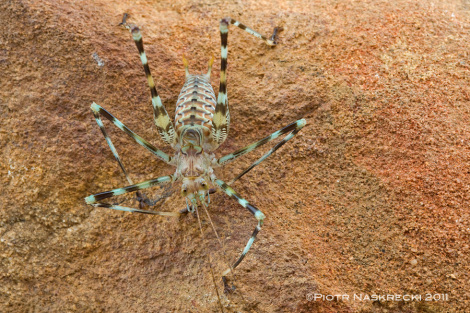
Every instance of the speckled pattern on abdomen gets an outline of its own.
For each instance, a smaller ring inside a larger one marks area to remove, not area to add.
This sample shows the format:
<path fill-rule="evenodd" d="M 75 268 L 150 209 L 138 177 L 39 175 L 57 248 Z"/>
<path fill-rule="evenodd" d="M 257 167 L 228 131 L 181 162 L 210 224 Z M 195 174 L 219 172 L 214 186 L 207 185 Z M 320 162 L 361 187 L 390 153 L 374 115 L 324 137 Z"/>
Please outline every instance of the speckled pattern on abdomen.
<path fill-rule="evenodd" d="M 189 75 L 179 95 L 176 107 L 175 120 L 175 125 L 176 131 L 179 137 L 185 125 L 202 125 L 205 138 L 210 138 L 210 134 L 212 126 L 213 113 L 215 112 L 216 100 L 215 94 L 211 85 L 209 79 L 206 75 Z"/>

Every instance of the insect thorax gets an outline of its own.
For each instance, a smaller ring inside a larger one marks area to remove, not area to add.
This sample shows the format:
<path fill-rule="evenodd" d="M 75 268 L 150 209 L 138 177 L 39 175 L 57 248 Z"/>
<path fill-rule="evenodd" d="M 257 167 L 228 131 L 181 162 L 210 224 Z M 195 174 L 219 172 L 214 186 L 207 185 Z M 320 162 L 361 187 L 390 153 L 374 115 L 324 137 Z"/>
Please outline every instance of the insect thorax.
<path fill-rule="evenodd" d="M 182 181 L 182 194 L 190 200 L 196 195 L 205 195 L 209 189 L 209 185 L 215 178 L 212 166 L 216 159 L 213 153 L 206 153 L 200 146 L 194 145 L 191 141 L 181 148 L 181 151 L 176 154 L 177 161 L 176 165 L 177 167 L 175 175 L 177 179 Z"/>

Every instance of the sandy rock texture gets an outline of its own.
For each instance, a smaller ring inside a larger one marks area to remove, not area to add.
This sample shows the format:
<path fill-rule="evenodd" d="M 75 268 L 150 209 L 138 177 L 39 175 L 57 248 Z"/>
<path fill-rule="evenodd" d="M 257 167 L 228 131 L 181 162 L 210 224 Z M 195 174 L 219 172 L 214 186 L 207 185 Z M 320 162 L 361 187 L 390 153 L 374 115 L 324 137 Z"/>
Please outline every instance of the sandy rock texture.
<path fill-rule="evenodd" d="M 228 15 L 267 35 L 276 26 L 283 26 L 278 46 L 271 48 L 234 26 L 229 31 L 228 88 L 232 121 L 229 138 L 217 152 L 220 157 L 263 137 L 304 116 L 309 124 L 279 151 L 233 185 L 235 189 L 267 215 L 263 230 L 231 281 L 236 287 L 234 294 L 220 294 L 224 312 L 470 312 L 470 58 L 470 1 L 320 1 L 212 1 L 2 0 L 0 6 L 0 312 L 220 312 L 208 259 L 210 255 L 217 289 L 222 293 L 221 271 L 239 255 L 257 222 L 246 210 L 220 192 L 213 195 L 209 211 L 221 239 L 219 244 L 203 210 L 203 239 L 195 215 L 173 218 L 120 212 L 85 205 L 85 196 L 128 185 L 93 118 L 90 105 L 94 100 L 143 137 L 169 154 L 172 149 L 164 145 L 154 127 L 149 92 L 137 52 L 129 32 L 118 25 L 124 12 L 130 13 L 129 21 L 141 27 L 149 63 L 164 104 L 173 118 L 176 100 L 185 77 L 181 58 L 185 54 L 192 72 L 205 72 L 209 58 L 216 55 L 212 83 L 217 92 L 220 66 L 219 19 Z M 171 174 L 174 169 L 162 163 L 105 120 L 105 124 L 134 182 Z M 422 301 L 309 301 L 307 295 L 317 294 L 422 295 Z M 155 205 L 154 210 L 179 211 L 185 206 L 178 187 L 146 190 L 146 195 L 153 199 L 170 194 Z M 248 155 L 216 173 L 227 182 L 260 156 L 265 150 Z M 447 300 L 425 301 L 425 294 L 447 294 Z M 112 201 L 137 206 L 135 198 L 124 196 Z"/>

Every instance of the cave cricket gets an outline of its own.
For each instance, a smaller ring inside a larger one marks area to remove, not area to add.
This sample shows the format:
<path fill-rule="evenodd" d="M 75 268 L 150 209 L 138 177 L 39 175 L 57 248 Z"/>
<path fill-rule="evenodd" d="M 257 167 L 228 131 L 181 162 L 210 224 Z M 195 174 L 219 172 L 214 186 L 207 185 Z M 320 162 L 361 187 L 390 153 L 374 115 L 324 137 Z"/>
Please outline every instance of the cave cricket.
<path fill-rule="evenodd" d="M 305 118 L 298 120 L 262 139 L 234 152 L 219 158 L 215 157 L 214 151 L 225 141 L 229 133 L 230 119 L 227 91 L 227 51 L 228 28 L 231 24 L 262 40 L 269 46 L 276 46 L 275 37 L 280 28 L 275 28 L 272 36 L 268 38 L 251 29 L 231 18 L 225 18 L 220 21 L 221 49 L 221 63 L 219 92 L 217 99 L 210 82 L 211 70 L 215 58 L 210 59 L 207 73 L 198 75 L 189 73 L 187 60 L 183 57 L 185 72 L 185 83 L 179 95 L 176 106 L 175 120 L 173 124 L 156 89 L 144 49 L 141 32 L 137 26 L 126 24 L 127 14 L 125 14 L 121 25 L 129 29 L 137 47 L 150 90 L 155 124 L 161 139 L 175 150 L 174 156 L 170 156 L 154 146 L 131 130 L 101 106 L 93 102 L 91 108 L 94 116 L 114 156 L 128 181 L 129 186 L 91 195 L 85 198 L 86 203 L 93 206 L 131 212 L 177 217 L 188 212 L 197 213 L 199 222 L 198 206 L 203 206 L 207 213 L 207 207 L 210 202 L 210 194 L 220 190 L 235 200 L 255 217 L 257 224 L 240 257 L 227 269 L 222 274 L 225 290 L 229 290 L 226 276 L 238 266 L 249 250 L 262 226 L 265 216 L 260 210 L 246 200 L 231 187 L 233 183 L 263 161 L 298 133 L 306 124 Z M 160 160 L 176 168 L 174 174 L 156 178 L 135 184 L 129 176 L 113 144 L 104 127 L 101 117 L 104 117 Z M 153 186 L 173 183 L 181 182 L 181 194 L 186 200 L 186 208 L 178 212 L 160 212 L 143 209 L 154 204 L 143 196 L 139 191 Z M 285 134 L 287 135 L 266 153 L 228 183 L 218 179 L 214 173 L 214 169 L 219 168 Z M 102 200 L 136 191 L 140 208 L 132 208 L 119 205 L 101 202 Z"/>

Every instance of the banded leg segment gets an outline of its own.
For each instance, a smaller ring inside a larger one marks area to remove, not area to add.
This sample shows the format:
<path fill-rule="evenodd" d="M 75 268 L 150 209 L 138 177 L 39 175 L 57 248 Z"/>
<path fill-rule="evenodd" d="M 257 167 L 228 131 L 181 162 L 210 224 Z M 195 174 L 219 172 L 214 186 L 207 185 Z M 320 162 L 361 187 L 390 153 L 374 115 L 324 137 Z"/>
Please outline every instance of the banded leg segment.
<path fill-rule="evenodd" d="M 103 123 L 100 117 L 99 109 L 95 107 L 95 103 L 93 103 L 91 109 L 92 107 L 93 114 L 96 121 L 101 131 L 104 136 L 106 141 L 119 165 L 123 172 L 129 184 L 133 184 L 133 183 L 121 161 L 117 151 L 114 146 L 109 136 L 108 135 Z"/>
<path fill-rule="evenodd" d="M 132 192 L 137 191 L 173 181 L 173 175 L 165 176 L 135 184 L 129 186 L 108 191 L 100 193 L 86 197 L 85 200 L 87 204 L 92 204 L 105 199 L 116 196 L 126 194 Z"/>
<path fill-rule="evenodd" d="M 106 140 L 113 154 L 125 176 L 130 185 L 134 184 L 132 180 L 129 176 L 124 166 L 121 161 L 116 149 L 115 148 L 104 126 L 100 117 L 99 110 L 97 109 L 98 110 L 93 109 L 93 105 L 92 104 L 93 114 L 94 116 L 96 121 Z M 153 203 L 148 199 L 143 195 L 143 194 L 138 191 L 137 190 L 136 197 L 136 198 L 139 202 L 139 207 L 142 208 L 146 205 L 150 205 Z"/>
<path fill-rule="evenodd" d="M 228 23 L 230 22 L 223 18 L 220 22 L 221 46 L 221 60 L 220 83 L 217 102 L 212 122 L 211 135 L 214 142 L 218 145 L 222 144 L 227 139 L 230 123 L 230 116 L 227 98 L 227 90 L 226 77 L 227 61 L 228 49 L 227 51 L 228 33 Z"/>
<path fill-rule="evenodd" d="M 212 122 L 211 136 L 214 141 L 218 145 L 222 144 L 226 139 L 228 135 L 230 123 L 230 117 L 227 92 L 227 82 L 226 77 L 227 63 L 228 47 L 227 49 L 228 35 L 228 27 L 230 23 L 244 30 L 250 34 L 261 39 L 270 46 L 275 46 L 274 36 L 270 39 L 269 39 L 257 32 L 249 28 L 237 21 L 228 17 L 220 20 L 221 48 L 221 62 L 220 83 L 218 97 L 216 106 Z M 275 29 L 275 33 L 277 33 L 277 29 Z"/>
<path fill-rule="evenodd" d="M 235 26 L 236 26 L 254 36 L 263 40 L 266 44 L 270 46 L 276 46 L 275 37 L 278 31 L 283 29 L 281 29 L 276 27 L 274 30 L 273 34 L 269 39 L 263 35 L 250 28 L 239 22 L 229 17 L 225 18 L 225 19 Z"/>
<path fill-rule="evenodd" d="M 105 135 L 104 127 L 100 117 L 102 115 L 110 121 L 117 127 L 126 133 L 140 145 L 148 150 L 158 158 L 168 164 L 172 164 L 171 162 L 172 158 L 162 151 L 158 149 L 141 137 L 135 133 L 127 127 L 110 113 L 106 110 L 94 102 L 93 102 L 90 109 L 92 109 L 98 124 L 102 130 Z M 105 137 L 115 157 L 119 158 L 113 144 L 107 135 Z M 123 168 L 122 164 L 119 159 L 120 166 Z"/>
<path fill-rule="evenodd" d="M 116 196 L 126 194 L 132 192 L 141 190 L 165 183 L 173 182 L 173 176 L 171 175 L 169 176 L 165 176 L 143 182 L 125 187 L 116 189 L 110 191 L 104 192 L 89 196 L 85 198 L 85 202 L 96 207 L 101 207 L 108 208 L 116 210 L 139 213 L 159 215 L 166 216 L 180 216 L 180 213 L 176 212 L 161 212 L 145 210 L 137 209 L 106 203 L 99 203 L 99 201 Z"/>
<path fill-rule="evenodd" d="M 148 61 L 144 50 L 142 36 L 138 27 L 136 26 L 132 26 L 131 31 L 133 39 L 137 47 L 144 69 L 147 79 L 148 85 L 151 91 L 152 103 L 154 114 L 154 120 L 158 131 L 162 139 L 171 146 L 174 147 L 176 141 L 176 137 L 174 127 L 165 108 L 162 103 L 161 99 L 155 87 L 155 84 L 148 65 Z"/>
<path fill-rule="evenodd" d="M 292 123 L 268 136 L 235 152 L 218 159 L 217 163 L 222 166 L 227 164 L 239 157 L 250 152 L 263 145 L 287 133 L 289 133 L 283 140 L 278 143 L 266 153 L 246 169 L 240 174 L 229 182 L 229 186 L 248 172 L 263 161 L 297 134 L 306 124 L 306 119 L 301 119 L 293 123 Z"/>
<path fill-rule="evenodd" d="M 233 265 L 231 268 L 229 268 L 222 273 L 222 276 L 225 277 L 231 270 L 236 268 L 241 262 L 245 256 L 248 252 L 262 226 L 265 216 L 261 211 L 252 205 L 246 200 L 243 198 L 234 190 L 224 182 L 218 179 L 215 182 L 227 195 L 234 199 L 238 201 L 238 203 L 248 210 L 254 215 L 258 222 L 258 223 L 250 238 L 241 255 Z"/>

